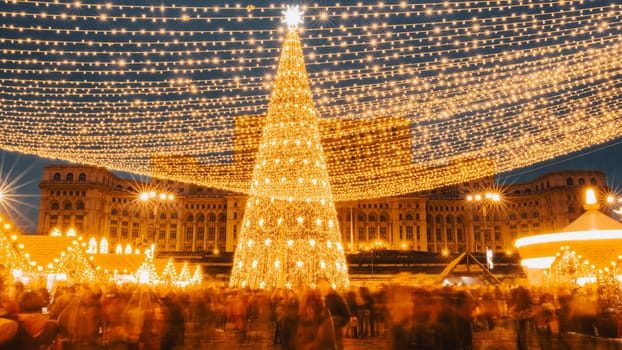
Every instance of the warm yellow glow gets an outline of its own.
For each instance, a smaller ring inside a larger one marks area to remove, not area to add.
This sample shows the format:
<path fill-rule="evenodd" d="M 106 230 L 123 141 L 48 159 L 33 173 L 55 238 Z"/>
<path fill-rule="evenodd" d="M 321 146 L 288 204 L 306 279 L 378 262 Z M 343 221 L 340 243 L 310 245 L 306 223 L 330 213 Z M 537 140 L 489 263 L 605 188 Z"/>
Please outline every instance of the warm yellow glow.
<path fill-rule="evenodd" d="M 62 235 L 61 231 L 57 228 L 56 227 L 50 232 L 50 236 L 58 236 L 56 237 L 62 236 Z"/>
<path fill-rule="evenodd" d="M 521 265 L 527 267 L 527 268 L 540 269 L 548 269 L 555 260 L 555 257 L 541 257 L 537 258 L 521 259 Z"/>
<path fill-rule="evenodd" d="M 99 253 L 102 254 L 107 254 L 108 252 L 108 242 L 106 238 L 105 237 L 101 239 L 99 247 Z"/>
<path fill-rule="evenodd" d="M 594 283 L 597 281 L 597 277 L 595 276 L 589 276 L 585 277 L 580 277 L 576 279 L 576 284 L 579 286 L 585 286 L 585 285 L 590 283 Z"/>
<path fill-rule="evenodd" d="M 89 238 L 87 253 L 92 254 L 98 253 L 97 252 L 98 250 L 97 241 L 94 237 Z"/>
<path fill-rule="evenodd" d="M 586 194 L 585 200 L 585 204 L 588 205 L 592 205 L 597 204 L 596 194 L 594 190 L 595 189 L 587 189 L 585 194 Z"/>
<path fill-rule="evenodd" d="M 601 240 L 616 239 L 622 239 L 622 230 L 596 230 L 594 231 L 580 231 L 564 233 L 559 233 L 539 235 L 532 236 L 521 238 L 516 240 L 515 245 L 518 248 L 536 244 L 549 243 L 579 241 Z"/>
<path fill-rule="evenodd" d="M 71 228 L 67 231 L 66 236 L 69 237 L 76 237 L 77 235 L 76 231 L 72 228 Z"/>

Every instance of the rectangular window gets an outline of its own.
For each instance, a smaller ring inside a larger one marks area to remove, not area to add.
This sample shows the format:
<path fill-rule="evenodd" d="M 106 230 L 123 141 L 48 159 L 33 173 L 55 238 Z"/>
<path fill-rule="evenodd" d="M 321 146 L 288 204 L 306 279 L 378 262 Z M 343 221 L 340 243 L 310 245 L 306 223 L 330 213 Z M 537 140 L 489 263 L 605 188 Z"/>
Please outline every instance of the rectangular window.
<path fill-rule="evenodd" d="M 169 250 L 176 250 L 176 243 L 174 242 L 170 242 L 168 248 L 169 246 Z"/>
<path fill-rule="evenodd" d="M 233 230 L 233 239 L 236 240 L 237 240 L 237 225 L 234 225 Z"/>
<path fill-rule="evenodd" d="M 403 226 L 399 226 L 399 239 L 402 240 L 403 238 Z"/>
<path fill-rule="evenodd" d="M 183 250 L 186 251 L 192 251 L 192 243 L 184 243 L 184 245 Z"/>
<path fill-rule="evenodd" d="M 176 239 L 176 231 L 177 225 L 175 224 L 171 224 L 170 227 L 169 235 L 170 239 Z"/>
<path fill-rule="evenodd" d="M 436 229 L 436 241 L 439 242 L 442 240 L 442 234 L 441 229 Z"/>
<path fill-rule="evenodd" d="M 194 228 L 192 227 L 187 227 L 186 235 L 185 240 L 188 242 L 192 242 L 194 234 Z"/>
<path fill-rule="evenodd" d="M 139 223 L 133 223 L 132 226 L 132 238 L 138 238 L 139 232 Z"/>
<path fill-rule="evenodd" d="M 157 237 L 161 240 L 165 240 L 166 236 L 166 232 L 165 229 L 160 229 L 159 233 L 159 237 Z"/>
<path fill-rule="evenodd" d="M 69 215 L 64 215 L 63 217 L 63 221 L 62 226 L 65 228 L 69 227 L 71 222 L 71 216 Z"/>
<path fill-rule="evenodd" d="M 198 241 L 202 242 L 204 239 L 205 228 L 203 227 L 198 227 L 197 230 L 197 241 Z"/>
<path fill-rule="evenodd" d="M 462 228 L 458 228 L 457 231 L 457 238 L 459 242 L 464 242 L 464 236 Z"/>
<path fill-rule="evenodd" d="M 218 240 L 221 242 L 225 242 L 226 240 L 226 227 L 220 227 L 219 230 L 219 236 Z"/>
<path fill-rule="evenodd" d="M 421 238 L 420 226 L 416 226 L 416 238 L 418 242 L 419 240 L 420 242 Z"/>
<path fill-rule="evenodd" d="M 370 241 L 375 239 L 375 236 L 376 232 L 375 227 L 368 227 L 368 233 L 369 239 Z"/>
<path fill-rule="evenodd" d="M 385 240 L 387 240 L 387 232 L 386 227 L 380 227 L 379 230 L 380 239 Z"/>
<path fill-rule="evenodd" d="M 406 226 L 406 240 L 413 240 L 413 226 Z"/>
<path fill-rule="evenodd" d="M 359 239 L 357 240 L 361 241 L 365 241 L 366 240 L 365 235 L 365 233 L 364 228 L 359 228 Z"/>
<path fill-rule="evenodd" d="M 432 241 L 432 235 L 431 230 L 429 227 L 426 231 L 426 239 L 428 243 L 431 243 Z"/>
<path fill-rule="evenodd" d="M 495 240 L 497 241 L 501 240 L 501 236 L 500 232 L 495 232 Z"/>
<path fill-rule="evenodd" d="M 128 236 L 128 231 L 127 227 L 122 227 L 121 230 L 121 237 L 123 238 L 127 238 Z"/>
<path fill-rule="evenodd" d="M 452 230 L 448 228 L 447 230 L 446 228 L 446 237 L 447 241 L 453 241 L 453 234 Z"/>
<path fill-rule="evenodd" d="M 82 215 L 76 215 L 74 225 L 78 232 L 83 232 L 84 226 L 84 216 Z"/>
<path fill-rule="evenodd" d="M 478 242 L 481 241 L 481 235 L 480 231 L 475 231 L 474 234 L 474 241 Z"/>
<path fill-rule="evenodd" d="M 215 239 L 215 227 L 209 227 L 208 230 L 208 241 L 214 241 Z"/>

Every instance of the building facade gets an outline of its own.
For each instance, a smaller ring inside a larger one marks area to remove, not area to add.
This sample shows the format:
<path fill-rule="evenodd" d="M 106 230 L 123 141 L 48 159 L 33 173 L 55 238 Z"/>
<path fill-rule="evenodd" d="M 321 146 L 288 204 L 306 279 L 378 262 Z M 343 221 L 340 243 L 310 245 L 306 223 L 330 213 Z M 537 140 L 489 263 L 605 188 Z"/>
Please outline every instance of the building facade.
<path fill-rule="evenodd" d="M 501 201 L 466 201 L 468 194 L 483 194 L 494 187 L 492 177 L 435 190 L 395 197 L 343 202 L 335 202 L 345 250 L 397 249 L 451 253 L 466 251 L 482 252 L 489 248 L 497 252 L 512 252 L 514 239 L 526 235 L 556 232 L 578 217 L 584 211 L 582 194 L 587 186 L 597 189 L 603 195 L 608 192 L 605 174 L 597 171 L 561 171 L 548 174 L 527 183 L 509 185 L 496 190 L 501 193 Z M 213 253 L 234 251 L 244 215 L 246 195 L 165 180 L 146 182 L 121 178 L 104 168 L 72 165 L 51 165 L 45 167 L 40 185 L 41 197 L 37 234 L 50 234 L 54 229 L 63 233 L 71 229 L 86 238 L 106 239 L 111 250 L 118 246 L 148 247 L 153 243 L 158 251 L 188 251 Z M 152 192 L 156 196 L 140 199 L 143 192 Z M 159 193 L 172 194 L 175 198 L 159 197 Z"/>

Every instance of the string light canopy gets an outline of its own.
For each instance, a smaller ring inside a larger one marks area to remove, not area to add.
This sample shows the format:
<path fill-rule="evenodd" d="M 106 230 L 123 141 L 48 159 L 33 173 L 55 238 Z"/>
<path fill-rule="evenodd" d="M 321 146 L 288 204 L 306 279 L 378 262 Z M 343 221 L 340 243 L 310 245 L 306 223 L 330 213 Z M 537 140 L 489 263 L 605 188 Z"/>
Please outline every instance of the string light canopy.
<path fill-rule="evenodd" d="M 0 148 L 9 150 L 250 193 L 254 162 L 274 81 L 277 54 L 294 19 L 280 26 L 283 12 L 305 16 L 304 28 L 300 27 L 322 142 L 335 201 L 401 194 L 469 180 L 514 169 L 619 138 L 622 132 L 620 115 L 622 4 L 597 0 L 489 1 L 360 1 L 355 4 L 308 3 L 295 9 L 258 0 L 251 5 L 217 1 L 164 1 L 154 6 L 131 1 L 5 0 L 0 10 Z"/>
<path fill-rule="evenodd" d="M 317 287 L 324 280 L 334 288 L 345 289 L 349 284 L 346 262 L 325 159 L 318 126 L 318 118 L 314 105 L 302 51 L 301 41 L 297 31 L 297 8 L 288 8 L 285 18 L 289 25 L 275 78 L 275 82 L 253 172 L 251 187 L 244 214 L 243 223 L 235 253 L 229 286 L 258 289 Z"/>

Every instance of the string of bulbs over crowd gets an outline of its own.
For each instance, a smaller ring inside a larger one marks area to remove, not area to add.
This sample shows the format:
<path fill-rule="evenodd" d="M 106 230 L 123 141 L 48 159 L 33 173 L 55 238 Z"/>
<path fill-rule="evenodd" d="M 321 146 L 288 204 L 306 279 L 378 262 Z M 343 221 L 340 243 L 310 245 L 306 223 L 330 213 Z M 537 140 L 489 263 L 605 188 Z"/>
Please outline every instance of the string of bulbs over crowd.
<path fill-rule="evenodd" d="M 473 179 L 518 168 L 618 138 L 622 133 L 620 116 L 622 5 L 613 1 L 579 0 L 502 0 L 496 1 L 361 1 L 351 5 L 301 4 L 304 23 L 299 28 L 315 106 L 318 112 L 335 200 L 344 200 L 400 194 Z M 278 56 L 287 27 L 280 24 L 285 5 L 258 1 L 252 4 L 183 1 L 144 6 L 130 2 L 3 0 L 0 9 L 0 116 L 4 124 L 0 148 L 148 175 L 154 175 L 247 193 L 262 123 L 241 123 L 239 117 L 266 115 Z M 178 164 L 168 161 L 154 165 L 154 157 L 190 156 Z"/>

